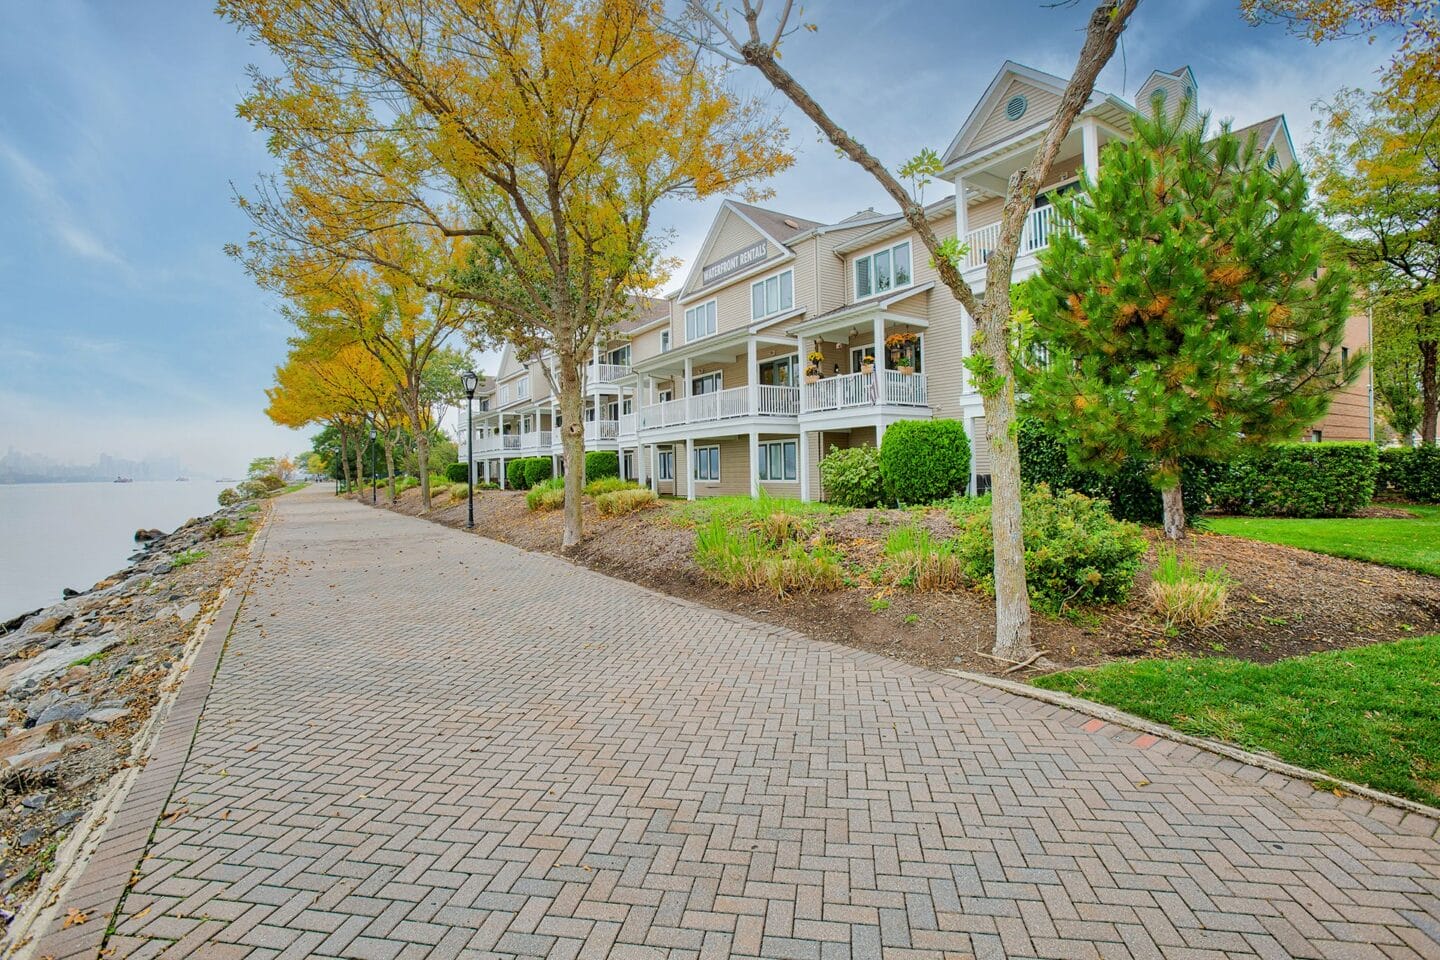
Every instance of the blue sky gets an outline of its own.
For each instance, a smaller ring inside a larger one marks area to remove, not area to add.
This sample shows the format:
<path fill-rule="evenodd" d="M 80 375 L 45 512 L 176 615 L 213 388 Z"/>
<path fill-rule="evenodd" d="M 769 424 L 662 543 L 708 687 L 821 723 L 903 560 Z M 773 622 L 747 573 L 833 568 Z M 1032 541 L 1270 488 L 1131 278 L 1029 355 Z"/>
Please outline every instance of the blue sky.
<path fill-rule="evenodd" d="M 263 417 L 264 391 L 288 334 L 273 298 L 259 291 L 222 252 L 223 243 L 244 238 L 248 225 L 232 204 L 230 183 L 246 188 L 271 163 L 260 138 L 233 115 L 246 86 L 245 65 L 264 58 L 198 0 L 52 0 L 0 4 L 0 365 L 0 447 L 86 462 L 105 451 L 118 456 L 175 455 L 199 472 L 236 473 L 252 455 L 305 450 L 307 437 L 274 427 Z M 927 146 L 943 149 L 1005 57 L 1068 76 L 1088 5 L 1056 9 L 1039 0 L 994 3 L 888 0 L 882 4 L 820 0 L 806 6 L 819 31 L 794 37 L 785 63 L 838 119 L 892 164 Z M 1275 27 L 1252 28 L 1240 21 L 1235 0 L 1146 0 L 1100 86 L 1129 98 L 1152 68 L 1194 67 L 1203 108 L 1245 124 L 1283 111 L 1301 148 L 1308 138 L 1313 101 L 1344 85 L 1370 85 L 1387 51 L 1356 40 L 1315 48 Z M 798 165 L 775 180 L 773 206 L 814 219 L 836 219 L 886 200 L 862 172 L 834 154 L 809 124 L 791 114 L 791 143 Z M 671 253 L 689 261 L 720 201 L 665 203 L 656 220 L 673 235 Z"/>

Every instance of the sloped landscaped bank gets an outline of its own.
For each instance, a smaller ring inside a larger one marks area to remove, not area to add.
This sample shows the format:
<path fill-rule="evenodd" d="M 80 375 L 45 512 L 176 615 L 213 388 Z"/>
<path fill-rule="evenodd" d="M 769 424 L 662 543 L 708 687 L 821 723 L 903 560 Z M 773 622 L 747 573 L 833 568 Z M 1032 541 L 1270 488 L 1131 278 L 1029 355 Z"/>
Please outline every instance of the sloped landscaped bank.
<path fill-rule="evenodd" d="M 5 800 L 0 810 L 0 901 L 8 915 L 16 913 L 44 884 L 62 844 L 95 805 L 115 775 L 132 764 L 136 745 L 157 702 L 180 678 L 185 653 L 201 619 L 242 568 L 249 543 L 263 516 L 264 505 L 252 503 L 230 507 L 187 523 L 167 536 L 156 530 L 127 567 L 73 597 L 6 624 L 0 632 L 0 779 Z"/>
<path fill-rule="evenodd" d="M 1241 538 L 1194 533 L 1182 550 L 1200 568 L 1223 567 L 1230 583 L 1227 618 L 1205 629 L 1167 629 L 1152 612 L 1147 597 L 1155 551 L 1147 556 L 1127 603 L 1088 609 L 1060 618 L 1036 615 L 1035 640 L 1053 667 L 1083 666 L 1108 660 L 1180 653 L 1267 662 L 1305 653 L 1346 648 L 1440 631 L 1440 578 Z M 921 592 L 874 582 L 865 574 L 881 565 L 885 538 L 897 527 L 919 524 L 941 536 L 953 536 L 956 528 L 948 511 L 857 510 L 812 515 L 808 518 L 843 557 L 851 573 L 840 590 L 779 596 L 757 591 L 734 591 L 712 581 L 694 563 L 696 527 L 705 517 L 706 501 L 690 505 L 672 501 L 619 519 L 602 518 L 587 504 L 587 538 L 574 558 L 601 571 L 669 593 L 798 630 L 810 636 L 866 649 L 934 668 L 958 666 L 977 671 L 1002 672 L 1006 667 L 984 657 L 993 636 L 993 600 L 971 588 Z M 476 494 L 476 532 L 528 549 L 558 552 L 563 522 L 557 511 L 529 512 L 521 492 L 483 491 Z M 465 523 L 465 502 L 440 497 L 428 519 L 460 528 Z M 414 515 L 419 513 L 418 493 L 407 492 L 392 509 Z"/>

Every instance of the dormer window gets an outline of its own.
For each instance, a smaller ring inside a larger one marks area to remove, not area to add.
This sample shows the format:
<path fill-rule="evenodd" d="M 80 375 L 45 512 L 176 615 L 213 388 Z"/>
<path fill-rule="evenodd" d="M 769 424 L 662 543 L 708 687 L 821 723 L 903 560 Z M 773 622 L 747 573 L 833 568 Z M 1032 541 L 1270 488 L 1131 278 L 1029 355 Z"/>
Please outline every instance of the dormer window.
<path fill-rule="evenodd" d="M 793 269 L 784 272 L 752 284 L 752 320 L 758 320 L 793 308 Z"/>
<path fill-rule="evenodd" d="M 855 300 L 863 299 L 871 295 L 906 286 L 912 283 L 911 244 L 908 240 L 855 259 Z"/>

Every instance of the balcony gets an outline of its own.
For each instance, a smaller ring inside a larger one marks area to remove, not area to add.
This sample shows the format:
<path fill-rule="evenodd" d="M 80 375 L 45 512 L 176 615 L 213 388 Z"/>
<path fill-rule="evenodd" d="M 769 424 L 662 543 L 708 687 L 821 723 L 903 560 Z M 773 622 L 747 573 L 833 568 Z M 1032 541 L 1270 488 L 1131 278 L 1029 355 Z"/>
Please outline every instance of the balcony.
<path fill-rule="evenodd" d="M 638 415 L 634 413 L 621 414 L 619 421 L 618 433 L 621 438 L 632 437 L 636 436 L 638 421 Z"/>
<path fill-rule="evenodd" d="M 612 442 L 617 441 L 620 433 L 620 420 L 597 420 L 585 422 L 584 440 L 587 446 L 597 442 Z"/>
<path fill-rule="evenodd" d="M 886 406 L 928 407 L 928 389 L 925 374 L 905 374 L 895 370 L 883 370 L 868 374 L 858 373 L 822 379 L 815 383 L 807 383 L 802 387 L 800 412 L 804 414 L 826 412 L 862 407 Z"/>
<path fill-rule="evenodd" d="M 629 365 L 620 364 L 592 363 L 586 365 L 585 377 L 586 383 L 592 386 L 606 384 L 613 384 L 630 375 L 631 369 Z"/>
<path fill-rule="evenodd" d="M 1048 246 L 1054 233 L 1060 229 L 1054 206 L 1048 205 L 1033 209 L 1028 215 L 1022 230 L 1018 253 L 1021 257 L 1034 254 Z M 998 222 L 966 233 L 968 248 L 964 266 L 966 270 L 982 268 L 987 262 L 990 254 L 998 244 L 1001 226 Z"/>
<path fill-rule="evenodd" d="M 642 407 L 639 413 L 639 430 L 648 430 L 694 423 L 704 423 L 751 417 L 795 418 L 800 412 L 800 389 L 795 387 L 767 385 L 753 387 L 745 386 L 682 398 Z"/>

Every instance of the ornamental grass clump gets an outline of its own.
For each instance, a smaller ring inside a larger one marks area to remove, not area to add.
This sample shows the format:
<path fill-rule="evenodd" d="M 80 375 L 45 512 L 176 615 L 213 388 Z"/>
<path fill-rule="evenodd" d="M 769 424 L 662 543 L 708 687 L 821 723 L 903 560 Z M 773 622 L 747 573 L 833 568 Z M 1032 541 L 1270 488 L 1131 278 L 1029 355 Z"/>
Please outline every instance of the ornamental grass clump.
<path fill-rule="evenodd" d="M 821 538 L 807 544 L 793 540 L 778 544 L 770 541 L 754 529 L 733 529 L 717 518 L 697 532 L 695 558 L 697 565 L 711 578 L 733 589 L 749 589 L 769 592 L 782 597 L 790 593 L 834 590 L 844 585 L 845 573 L 839 553 Z"/>
<path fill-rule="evenodd" d="M 1222 568 L 1199 569 L 1190 558 L 1181 558 L 1173 549 L 1162 547 L 1158 552 L 1149 595 L 1154 610 L 1165 622 L 1167 629 L 1176 627 L 1203 628 L 1220 622 L 1226 617 L 1228 592 L 1231 581 Z"/>
<path fill-rule="evenodd" d="M 603 516 L 623 516 L 637 511 L 655 503 L 658 498 L 652 490 L 633 486 L 607 492 L 594 497 L 597 512 Z"/>
<path fill-rule="evenodd" d="M 964 562 L 956 541 L 933 536 L 929 530 L 916 526 L 906 526 L 891 532 L 886 541 L 885 550 L 891 576 L 896 584 L 922 591 L 957 589 L 965 583 Z"/>
<path fill-rule="evenodd" d="M 461 501 L 467 499 L 469 492 L 468 484 L 464 482 L 449 484 L 448 491 L 448 496 L 451 501 Z"/>
<path fill-rule="evenodd" d="M 782 510 L 775 510 L 750 523 L 749 528 L 771 544 L 781 545 L 801 539 L 808 531 L 807 524 L 800 517 Z"/>
<path fill-rule="evenodd" d="M 545 511 L 563 508 L 565 495 L 563 477 L 556 477 L 541 482 L 530 489 L 526 495 L 526 503 L 528 508 L 533 511 Z"/>
<path fill-rule="evenodd" d="M 623 480 L 614 476 L 590 480 L 584 488 L 584 493 L 589 496 L 596 497 L 618 491 L 639 489 L 639 485 L 633 481 Z"/>

